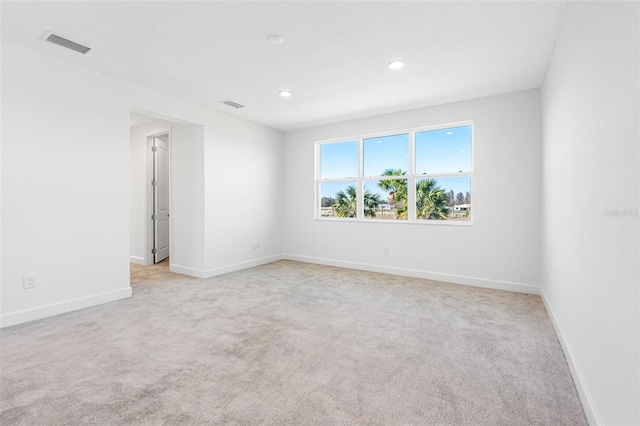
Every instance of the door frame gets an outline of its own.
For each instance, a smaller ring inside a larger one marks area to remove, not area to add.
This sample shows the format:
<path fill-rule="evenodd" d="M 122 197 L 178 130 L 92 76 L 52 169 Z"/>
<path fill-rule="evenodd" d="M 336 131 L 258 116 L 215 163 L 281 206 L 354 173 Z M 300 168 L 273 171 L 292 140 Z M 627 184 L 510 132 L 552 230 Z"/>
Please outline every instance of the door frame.
<path fill-rule="evenodd" d="M 152 185 L 154 170 L 154 160 L 152 150 L 155 138 L 164 135 L 168 135 L 169 139 L 168 147 L 169 159 L 169 174 L 168 178 L 169 186 L 169 211 L 171 211 L 171 170 L 172 158 L 171 151 L 172 147 L 171 138 L 171 127 L 146 135 L 147 142 L 146 151 L 147 155 L 146 192 L 146 207 L 145 211 L 146 217 L 146 230 L 145 265 L 154 265 L 154 257 L 151 251 L 154 244 L 154 226 L 152 216 L 154 209 L 154 189 Z M 172 218 L 170 214 L 169 219 L 169 256 L 171 256 L 172 248 L 171 241 Z"/>

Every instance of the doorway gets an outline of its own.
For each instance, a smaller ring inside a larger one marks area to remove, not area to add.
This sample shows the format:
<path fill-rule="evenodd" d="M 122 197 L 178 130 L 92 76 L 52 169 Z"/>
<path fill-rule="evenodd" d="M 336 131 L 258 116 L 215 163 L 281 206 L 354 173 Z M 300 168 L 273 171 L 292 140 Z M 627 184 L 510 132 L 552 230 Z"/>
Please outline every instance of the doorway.
<path fill-rule="evenodd" d="M 204 254 L 204 165 L 202 161 L 204 144 L 204 126 L 142 110 L 133 110 L 130 115 L 130 187 L 129 260 L 130 264 L 168 268 L 170 272 L 198 276 L 202 274 Z"/>
<path fill-rule="evenodd" d="M 170 213 L 169 209 L 170 203 L 170 166 L 169 153 L 170 133 L 151 136 L 150 140 L 152 156 L 152 180 L 151 184 L 152 190 L 152 247 L 153 263 L 156 264 L 168 258 L 170 254 L 169 244 L 170 234 Z"/>

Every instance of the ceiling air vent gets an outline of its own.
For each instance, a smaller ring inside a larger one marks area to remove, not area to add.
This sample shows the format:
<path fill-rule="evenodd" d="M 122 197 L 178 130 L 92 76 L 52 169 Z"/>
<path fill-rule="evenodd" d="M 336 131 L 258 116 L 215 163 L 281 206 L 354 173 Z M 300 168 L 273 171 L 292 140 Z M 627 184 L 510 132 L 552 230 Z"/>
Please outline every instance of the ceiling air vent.
<path fill-rule="evenodd" d="M 91 50 L 91 48 L 80 44 L 63 37 L 54 33 L 49 33 L 48 38 L 47 36 L 46 41 L 47 41 L 75 51 L 80 53 L 85 54 Z"/>
<path fill-rule="evenodd" d="M 230 106 L 234 108 L 239 109 L 244 107 L 245 106 L 241 104 L 236 102 L 229 99 L 221 102 L 224 104 Z"/>

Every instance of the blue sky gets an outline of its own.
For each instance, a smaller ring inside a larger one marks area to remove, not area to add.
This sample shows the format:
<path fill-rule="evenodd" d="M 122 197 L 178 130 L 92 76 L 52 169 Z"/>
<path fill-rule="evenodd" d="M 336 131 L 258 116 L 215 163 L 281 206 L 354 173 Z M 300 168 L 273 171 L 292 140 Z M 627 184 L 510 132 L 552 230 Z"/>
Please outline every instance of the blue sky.
<path fill-rule="evenodd" d="M 336 198 L 336 193 L 340 191 L 344 191 L 348 186 L 352 185 L 356 186 L 356 182 L 327 182 L 321 184 L 321 197 L 329 197 Z"/>
<path fill-rule="evenodd" d="M 379 176 L 387 169 L 401 169 L 408 172 L 409 166 L 409 134 L 396 135 L 374 138 L 364 139 L 364 177 Z"/>
<path fill-rule="evenodd" d="M 417 173 L 448 173 L 471 170 L 471 133 L 472 129 L 470 125 L 459 127 L 417 132 L 415 157 Z M 364 177 L 379 176 L 388 168 L 409 170 L 409 133 L 388 136 L 363 139 L 364 159 Z M 347 142 L 321 145 L 321 179 L 357 177 L 358 171 L 358 144 L 356 140 Z M 453 189 L 455 193 L 470 191 L 470 178 L 466 176 L 438 178 L 438 184 L 447 191 Z M 352 183 L 322 183 L 321 192 L 323 197 L 335 196 L 336 192 L 345 188 Z M 384 200 L 388 195 L 378 188 L 377 182 L 365 182 L 365 188 L 380 195 Z"/>
<path fill-rule="evenodd" d="M 416 132 L 416 173 L 447 173 L 471 170 L 471 126 L 463 126 L 461 127 L 420 132 Z"/>
<path fill-rule="evenodd" d="M 321 179 L 358 177 L 358 141 L 348 141 L 350 142 L 327 144 L 321 145 Z"/>

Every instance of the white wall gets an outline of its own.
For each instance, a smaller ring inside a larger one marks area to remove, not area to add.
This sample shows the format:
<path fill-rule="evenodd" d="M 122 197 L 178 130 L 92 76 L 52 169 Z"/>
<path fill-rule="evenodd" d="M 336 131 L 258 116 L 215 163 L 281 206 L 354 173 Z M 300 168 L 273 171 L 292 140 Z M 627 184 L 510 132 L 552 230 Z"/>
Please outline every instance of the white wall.
<path fill-rule="evenodd" d="M 555 322 L 588 416 L 592 424 L 623 425 L 640 425 L 639 283 L 639 229 L 637 216 L 639 187 L 639 100 L 638 29 L 639 9 L 637 3 L 593 2 L 575 2 L 568 5 L 564 24 L 556 45 L 543 87 L 543 109 L 544 137 L 543 148 L 542 269 L 541 280 L 546 304 Z M 615 217 L 607 216 L 607 210 L 631 210 L 636 216 Z"/>
<path fill-rule="evenodd" d="M 294 259 L 438 279 L 446 281 L 536 293 L 539 280 L 540 186 L 540 146 L 541 132 L 539 90 L 522 92 L 444 105 L 285 133 L 285 256 Z M 473 226 L 459 226 L 395 223 L 355 223 L 314 220 L 314 141 L 455 122 L 474 119 L 475 167 L 473 182 Z M 383 246 L 390 247 L 390 255 L 383 256 Z"/>
<path fill-rule="evenodd" d="M 57 62 L 43 61 L 35 55 L 10 45 L 2 44 L 2 142 L 3 146 L 2 169 L 2 227 L 4 231 L 2 241 L 2 323 L 6 325 L 40 317 L 91 304 L 129 296 L 128 245 L 129 128 L 114 126 L 118 121 L 128 122 L 128 111 L 119 109 L 120 102 L 111 95 L 116 89 L 116 81 Z M 22 276 L 35 273 L 38 288 L 27 290 L 22 289 Z"/>
<path fill-rule="evenodd" d="M 283 247 L 283 154 L 282 133 L 256 124 L 244 123 L 218 130 L 216 137 L 218 143 L 205 145 L 205 183 L 207 190 L 205 201 L 205 214 L 208 219 L 205 231 L 205 276 L 211 276 L 280 259 Z M 250 247 L 254 240 L 261 246 L 255 250 Z M 230 157 L 237 161 L 229 161 Z"/>
<path fill-rule="evenodd" d="M 170 175 L 170 270 L 176 272 L 203 277 L 205 252 L 204 235 L 206 224 L 204 211 L 205 195 L 204 168 L 204 146 L 201 142 L 204 138 L 204 126 L 173 124 L 171 128 L 170 156 L 171 168 Z M 237 230 L 239 224 L 229 224 L 230 228 Z"/>
<path fill-rule="evenodd" d="M 170 131 L 171 123 L 161 120 L 156 120 L 151 122 L 131 127 L 130 132 L 130 262 L 146 265 L 151 263 L 149 240 L 149 223 L 152 206 L 149 206 L 149 169 L 150 163 L 147 137 L 165 131 Z"/>
<path fill-rule="evenodd" d="M 128 296 L 131 292 L 129 276 L 130 111 L 147 111 L 202 126 L 199 146 L 190 146 L 181 154 L 185 160 L 183 182 L 191 195 L 189 202 L 196 211 L 182 217 L 196 222 L 172 224 L 177 231 L 181 226 L 201 239 L 181 261 L 195 275 L 202 276 L 258 263 L 280 257 L 282 224 L 281 161 L 268 162 L 282 153 L 282 133 L 173 97 L 119 80 L 4 42 L 2 46 L 2 247 L 2 283 L 1 320 L 5 326 Z M 218 199 L 221 186 L 234 187 L 234 178 L 228 173 L 241 167 L 245 176 L 237 179 L 244 187 L 249 180 L 259 200 L 271 199 L 270 207 L 257 206 L 246 193 L 229 189 L 224 192 L 226 207 L 240 212 L 263 210 L 265 215 L 250 224 L 227 220 L 230 214 L 204 208 Z M 252 240 L 257 235 L 263 239 L 260 250 L 251 250 L 249 246 L 218 256 L 226 245 Z M 37 274 L 38 288 L 22 290 L 22 275 Z M 220 165 L 217 169 L 204 172 L 204 163 Z M 223 147 L 231 134 L 237 146 Z M 205 242 L 205 237 L 222 236 Z"/>

